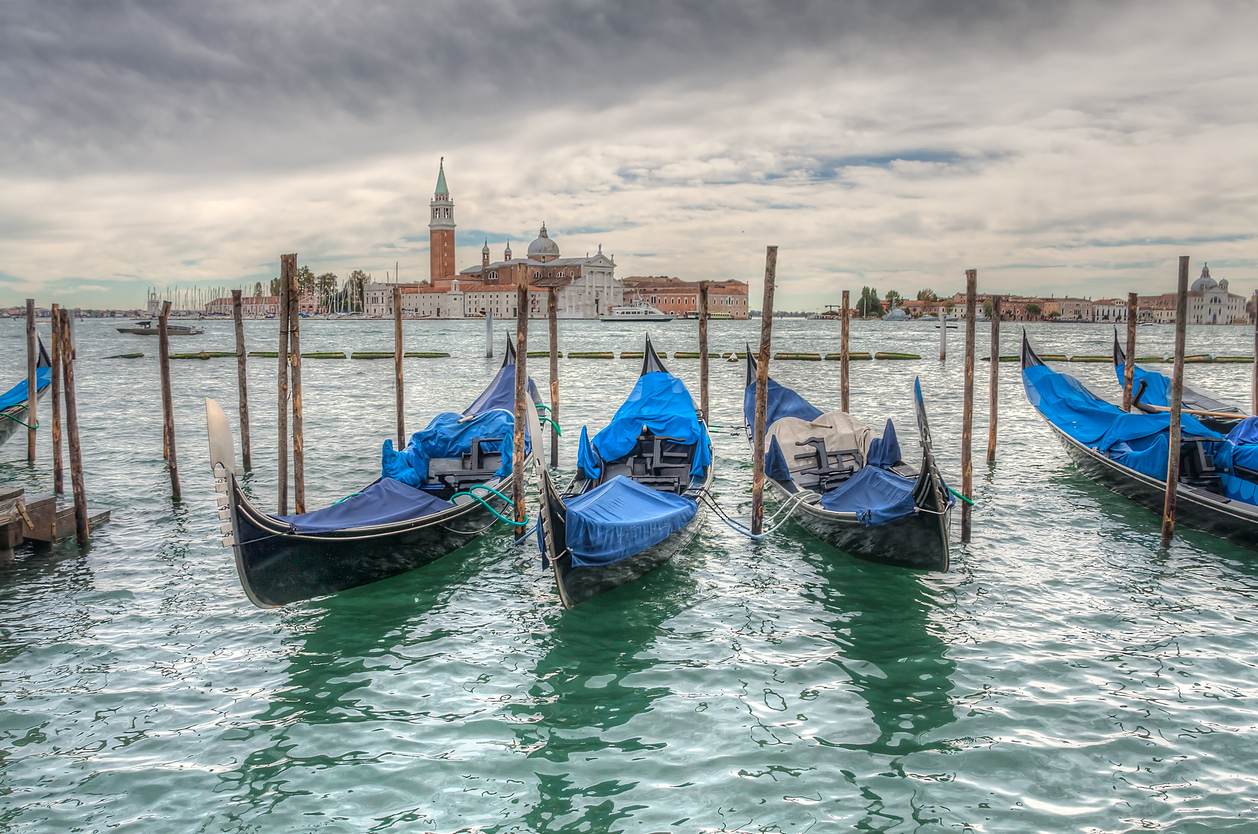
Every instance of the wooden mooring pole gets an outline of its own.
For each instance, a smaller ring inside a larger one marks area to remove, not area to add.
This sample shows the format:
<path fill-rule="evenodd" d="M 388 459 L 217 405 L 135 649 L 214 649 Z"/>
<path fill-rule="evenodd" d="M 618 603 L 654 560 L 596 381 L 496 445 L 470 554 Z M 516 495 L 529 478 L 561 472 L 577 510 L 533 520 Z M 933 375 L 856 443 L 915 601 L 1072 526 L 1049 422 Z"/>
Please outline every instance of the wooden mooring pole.
<path fill-rule="evenodd" d="M 394 328 L 395 348 L 394 352 L 395 366 L 395 387 L 397 432 L 398 438 L 397 447 L 400 451 L 406 446 L 404 407 L 403 353 L 404 349 L 403 340 L 401 293 L 401 286 L 394 283 L 392 291 L 392 300 L 394 316 Z"/>
<path fill-rule="evenodd" d="M 755 409 L 753 467 L 753 481 L 751 531 L 753 535 L 760 535 L 763 527 L 763 503 L 766 433 L 768 368 L 770 356 L 774 289 L 778 246 L 767 246 L 762 313 L 761 339 L 758 356 Z"/>
<path fill-rule="evenodd" d="M 527 270 L 519 269 L 517 284 L 515 378 L 512 484 L 512 500 L 514 504 L 514 520 L 518 523 L 525 522 L 525 433 L 527 425 L 526 408 L 532 405 L 528 398 L 526 362 L 527 352 L 527 334 L 529 307 Z M 532 442 L 539 455 L 540 438 L 532 438 Z"/>
<path fill-rule="evenodd" d="M 305 514 L 303 405 L 302 398 L 300 337 L 300 308 L 301 290 L 298 283 L 295 269 L 291 273 L 291 284 L 289 288 L 289 322 L 290 326 L 289 347 L 292 412 L 293 476 L 294 511 L 298 514 Z"/>
<path fill-rule="evenodd" d="M 697 301 L 699 330 L 700 388 L 700 415 L 706 424 L 710 420 L 709 407 L 708 304 L 710 283 L 706 280 L 699 282 Z"/>
<path fill-rule="evenodd" d="M 999 384 L 1001 296 L 991 296 L 991 318 L 989 388 L 989 424 L 987 458 L 987 464 L 993 464 L 996 459 L 997 429 L 998 423 L 998 388 Z"/>
<path fill-rule="evenodd" d="M 492 358 L 494 354 L 493 347 L 493 312 L 491 307 L 486 307 L 486 331 L 485 335 L 486 343 L 485 354 L 486 358 Z"/>
<path fill-rule="evenodd" d="M 939 361 L 946 361 L 946 342 L 947 320 L 948 314 L 940 304 L 938 316 L 938 325 L 940 329 L 940 342 Z"/>
<path fill-rule="evenodd" d="M 975 363 L 976 309 L 977 270 L 966 270 L 966 313 L 962 443 L 961 457 L 962 475 L 962 494 L 968 499 L 973 499 L 973 475 L 972 446 Z M 962 524 L 961 536 L 963 544 L 969 542 L 971 537 L 972 513 L 970 501 L 962 501 Z M 946 331 L 946 320 L 940 324 Z"/>
<path fill-rule="evenodd" d="M 278 447 L 278 515 L 288 515 L 288 415 L 289 321 L 288 290 L 292 276 L 296 270 L 296 253 L 281 255 L 280 286 L 276 313 L 279 323 L 277 407 Z"/>
<path fill-rule="evenodd" d="M 232 290 L 232 301 L 238 372 L 238 396 L 240 416 L 240 429 L 243 470 L 251 470 L 251 453 L 247 391 L 247 358 L 243 325 L 242 290 Z"/>
<path fill-rule="evenodd" d="M 36 459 L 37 415 L 37 398 L 38 394 L 37 373 L 38 347 L 35 324 L 35 299 L 27 298 L 26 306 L 27 375 L 27 406 L 25 419 L 28 429 L 28 463 L 34 464 Z"/>
<path fill-rule="evenodd" d="M 551 467 L 558 467 L 559 390 L 558 355 L 557 310 L 558 288 L 550 287 L 547 291 L 547 301 L 549 332 L 549 364 L 551 409 L 550 416 L 552 423 L 551 430 L 550 463 Z"/>
<path fill-rule="evenodd" d="M 64 495 L 63 454 L 61 408 L 61 399 L 62 381 L 60 333 L 61 327 L 61 313 L 59 305 L 53 304 L 51 308 L 51 411 L 51 432 L 53 448 L 54 483 L 54 494 Z"/>
<path fill-rule="evenodd" d="M 1181 424 L 1184 360 L 1185 354 L 1189 257 L 1181 256 L 1179 260 L 1178 289 L 1176 311 L 1175 351 L 1171 391 L 1168 460 L 1162 538 L 1162 545 L 1168 547 L 1174 532 L 1182 435 Z M 1127 361 L 1132 362 L 1134 357 L 1128 356 Z"/>
<path fill-rule="evenodd" d="M 163 423 L 164 443 L 171 482 L 172 498 L 176 501 L 182 500 L 178 473 L 173 408 L 173 396 L 170 372 L 168 319 L 171 307 L 170 301 L 164 301 L 159 318 L 159 358 L 160 378 L 163 413 Z"/>
<path fill-rule="evenodd" d="M 1255 361 L 1252 372 L 1251 414 L 1258 415 L 1258 289 L 1254 294 L 1254 355 Z"/>
<path fill-rule="evenodd" d="M 60 353 L 63 373 L 67 438 L 73 497 L 75 510 L 76 540 L 81 547 L 88 543 L 88 518 L 77 417 L 77 410 L 73 364 L 74 358 L 73 336 L 68 319 L 68 311 L 60 310 L 60 324 L 58 335 L 60 339 Z"/>
<path fill-rule="evenodd" d="M 1132 407 L 1136 342 L 1136 331 L 1138 319 L 1138 294 L 1129 292 L 1127 310 L 1126 355 L 1124 366 L 1123 391 L 1122 409 L 1130 413 Z"/>
<path fill-rule="evenodd" d="M 850 379 L 850 294 L 849 290 L 842 290 L 841 351 L 841 411 L 849 413 Z"/>

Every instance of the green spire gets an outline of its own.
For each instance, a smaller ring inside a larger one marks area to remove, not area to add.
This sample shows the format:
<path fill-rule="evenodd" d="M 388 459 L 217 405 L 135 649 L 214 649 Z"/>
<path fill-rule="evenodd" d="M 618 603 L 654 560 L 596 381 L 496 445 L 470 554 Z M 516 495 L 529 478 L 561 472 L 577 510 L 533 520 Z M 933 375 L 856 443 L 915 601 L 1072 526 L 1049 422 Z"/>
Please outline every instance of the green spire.
<path fill-rule="evenodd" d="M 449 195 L 449 191 L 446 182 L 444 171 L 444 159 L 442 156 L 439 172 L 439 176 L 435 192 L 436 195 Z"/>

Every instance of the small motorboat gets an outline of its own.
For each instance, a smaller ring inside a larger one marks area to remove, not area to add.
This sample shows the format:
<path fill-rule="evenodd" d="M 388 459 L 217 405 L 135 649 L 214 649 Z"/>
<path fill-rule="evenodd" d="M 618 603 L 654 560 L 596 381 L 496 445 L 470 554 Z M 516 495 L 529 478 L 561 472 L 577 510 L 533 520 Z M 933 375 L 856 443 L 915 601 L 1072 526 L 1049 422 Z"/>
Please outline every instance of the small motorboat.
<path fill-rule="evenodd" d="M 116 328 L 120 333 L 136 335 L 158 335 L 160 328 L 154 320 L 138 321 L 131 326 Z M 192 336 L 204 334 L 203 328 L 189 325 L 167 323 L 168 336 Z"/>

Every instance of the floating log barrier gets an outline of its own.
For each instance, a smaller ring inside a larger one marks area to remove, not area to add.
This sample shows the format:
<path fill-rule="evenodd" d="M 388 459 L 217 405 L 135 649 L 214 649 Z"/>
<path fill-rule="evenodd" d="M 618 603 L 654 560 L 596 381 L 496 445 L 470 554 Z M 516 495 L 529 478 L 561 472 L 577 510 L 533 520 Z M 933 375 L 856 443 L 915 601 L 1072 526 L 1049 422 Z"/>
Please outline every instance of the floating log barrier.
<path fill-rule="evenodd" d="M 849 352 L 848 357 L 849 361 L 864 360 L 873 360 L 873 354 L 866 352 Z M 824 356 L 825 360 L 830 361 L 842 361 L 842 353 L 831 353 Z"/>
<path fill-rule="evenodd" d="M 451 354 L 444 352 L 439 352 L 423 351 L 415 352 L 403 352 L 403 358 L 448 358 Z"/>
<path fill-rule="evenodd" d="M 963 544 L 970 542 L 972 521 L 971 510 L 973 491 L 972 440 L 975 373 L 976 306 L 977 270 L 966 270 L 966 304 L 962 443 L 961 456 L 962 480 L 962 493 L 966 500 L 962 502 L 961 536 Z M 946 329 L 946 322 L 941 322 L 941 329 Z"/>
<path fill-rule="evenodd" d="M 768 371 L 770 356 L 774 290 L 777 254 L 777 246 L 767 246 L 762 309 L 762 322 L 756 381 L 753 433 L 753 469 L 751 531 L 757 537 L 763 532 L 763 500 L 767 415 Z"/>
<path fill-rule="evenodd" d="M 234 352 L 218 352 L 202 351 L 197 353 L 188 353 L 170 354 L 169 359 L 194 359 L 207 360 L 212 358 L 233 357 L 238 355 Z"/>
<path fill-rule="evenodd" d="M 821 361 L 823 357 L 819 354 L 813 353 L 778 353 L 773 356 L 773 360 Z"/>
<path fill-rule="evenodd" d="M 1066 355 L 1056 354 L 1042 354 L 1039 358 L 1043 360 L 1067 362 L 1069 360 Z"/>
<path fill-rule="evenodd" d="M 915 354 L 888 352 L 878 352 L 874 354 L 874 359 L 879 360 L 920 360 L 922 356 Z"/>
<path fill-rule="evenodd" d="M 644 352 L 625 351 L 620 354 L 620 358 L 625 359 L 640 359 L 644 357 Z M 661 358 L 667 358 L 667 353 L 663 351 L 656 351 L 657 355 Z"/>
<path fill-rule="evenodd" d="M 1163 547 L 1169 545 L 1174 532 L 1182 437 L 1181 413 L 1182 405 L 1184 366 L 1186 347 L 1186 332 L 1189 256 L 1180 256 L 1175 323 L 1175 358 L 1171 383 L 1168 460 L 1163 522 L 1161 534 Z"/>
<path fill-rule="evenodd" d="M 1148 356 L 1144 357 L 1136 357 L 1135 364 L 1155 363 L 1159 363 L 1167 361 L 1164 357 L 1158 356 Z"/>
<path fill-rule="evenodd" d="M 394 351 L 387 352 L 355 352 L 351 353 L 351 359 L 394 359 Z"/>
<path fill-rule="evenodd" d="M 304 352 L 299 355 L 304 359 L 308 358 L 317 359 L 345 359 L 347 355 L 343 352 Z"/>
<path fill-rule="evenodd" d="M 1112 357 L 1103 356 L 1081 355 L 1074 356 L 1070 356 L 1069 362 L 1091 363 L 1112 362 Z"/>
<path fill-rule="evenodd" d="M 612 359 L 616 358 L 614 352 L 569 352 L 567 358 L 607 359 Z M 639 356 L 643 356 L 640 352 Z"/>
<path fill-rule="evenodd" d="M 142 353 L 128 353 L 124 354 L 121 354 L 104 357 L 104 359 L 132 359 L 141 358 L 145 355 Z"/>
<path fill-rule="evenodd" d="M 272 358 L 278 357 L 278 352 L 274 351 L 254 351 L 247 354 L 249 357 Z"/>
<path fill-rule="evenodd" d="M 528 351 L 528 358 L 548 358 L 550 355 L 549 351 Z M 556 351 L 556 358 L 563 358 L 563 353 Z"/>
<path fill-rule="evenodd" d="M 737 351 L 723 354 L 723 358 L 728 360 L 731 357 L 735 357 L 739 359 L 745 359 L 747 355 L 746 352 L 735 352 Z"/>
<path fill-rule="evenodd" d="M 1212 357 L 1207 354 L 1198 355 L 1185 356 L 1183 360 L 1186 363 L 1208 363 L 1213 361 Z"/>
<path fill-rule="evenodd" d="M 1255 358 L 1251 356 L 1216 356 L 1213 362 L 1220 363 L 1255 363 Z"/>
<path fill-rule="evenodd" d="M 1003 355 L 999 357 L 999 362 L 1015 362 L 1020 361 L 1020 356 L 1003 356 Z M 981 357 L 979 361 L 991 361 L 990 357 Z"/>
<path fill-rule="evenodd" d="M 702 356 L 699 352 L 678 351 L 673 354 L 673 358 L 680 359 L 697 359 Z M 723 358 L 721 353 L 714 352 L 708 352 L 708 358 Z"/>

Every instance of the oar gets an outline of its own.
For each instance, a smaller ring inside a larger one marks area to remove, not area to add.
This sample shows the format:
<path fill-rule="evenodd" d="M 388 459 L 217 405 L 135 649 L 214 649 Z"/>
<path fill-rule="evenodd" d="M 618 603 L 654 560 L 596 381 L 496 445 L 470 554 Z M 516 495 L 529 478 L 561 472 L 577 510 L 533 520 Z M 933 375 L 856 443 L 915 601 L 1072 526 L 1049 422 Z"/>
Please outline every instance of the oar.
<path fill-rule="evenodd" d="M 1181 413 L 1196 416 L 1201 416 L 1225 419 L 1245 419 L 1247 415 L 1237 412 L 1217 412 L 1185 409 L 1181 409 Z M 1170 412 L 1172 408 L 1163 406 L 1158 406 L 1145 403 L 1141 405 L 1141 409 L 1150 409 L 1157 412 Z"/>

